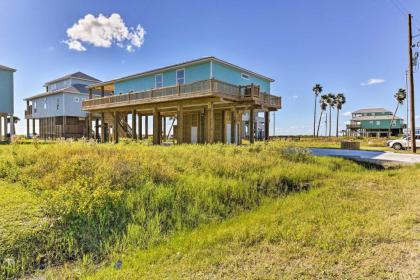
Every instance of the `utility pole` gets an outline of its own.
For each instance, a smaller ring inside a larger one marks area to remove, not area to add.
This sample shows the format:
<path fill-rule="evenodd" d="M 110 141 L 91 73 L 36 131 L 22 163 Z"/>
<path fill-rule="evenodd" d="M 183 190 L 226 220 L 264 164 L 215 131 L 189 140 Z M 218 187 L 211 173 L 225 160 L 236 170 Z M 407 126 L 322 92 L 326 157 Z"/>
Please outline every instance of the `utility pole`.
<path fill-rule="evenodd" d="M 411 119 L 410 122 L 410 126 L 411 132 L 410 130 L 411 139 L 410 139 L 412 151 L 414 153 L 416 153 L 416 149 L 415 128 L 415 111 L 414 88 L 413 67 L 412 43 L 412 22 L 411 24 L 412 17 L 410 13 L 408 16 L 409 41 L 408 39 L 409 51 L 409 74 L 410 96 L 410 115 Z"/>

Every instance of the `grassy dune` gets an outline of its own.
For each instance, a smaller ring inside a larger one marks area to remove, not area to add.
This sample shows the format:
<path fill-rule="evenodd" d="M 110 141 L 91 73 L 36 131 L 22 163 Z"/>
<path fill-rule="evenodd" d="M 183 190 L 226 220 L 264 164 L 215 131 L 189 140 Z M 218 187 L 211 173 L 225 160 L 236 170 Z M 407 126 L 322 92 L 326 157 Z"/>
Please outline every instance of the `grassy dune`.
<path fill-rule="evenodd" d="M 398 275 L 396 261 L 404 257 L 403 247 L 407 255 L 416 251 L 418 236 L 413 229 L 418 225 L 419 209 L 414 207 L 419 199 L 417 192 L 420 176 L 418 168 L 384 171 L 370 170 L 343 159 L 312 157 L 299 147 L 289 147 L 291 143 L 277 142 L 240 147 L 221 145 L 195 146 L 152 147 L 139 144 L 99 145 L 88 143 L 62 143 L 43 145 L 13 145 L 0 147 L 0 184 L 14 188 L 3 197 L 4 201 L 11 201 L 20 191 L 31 206 L 21 212 L 26 222 L 20 223 L 25 242 L 14 231 L 14 219 L 8 219 L 8 234 L 0 236 L 0 277 L 9 278 L 35 272 L 52 279 L 63 278 L 71 279 L 88 277 L 103 279 L 132 277 L 137 278 L 276 278 L 280 275 L 291 278 L 302 277 L 331 278 L 343 276 L 367 276 Z M 18 203 L 6 202 L 0 211 L 10 212 L 18 211 Z M 120 259 L 123 264 L 121 270 L 114 269 L 114 263 Z M 410 275 L 407 266 L 400 265 L 402 275 Z M 384 267 L 389 264 L 394 271 L 387 271 Z M 414 174 L 408 176 L 408 169 Z"/>

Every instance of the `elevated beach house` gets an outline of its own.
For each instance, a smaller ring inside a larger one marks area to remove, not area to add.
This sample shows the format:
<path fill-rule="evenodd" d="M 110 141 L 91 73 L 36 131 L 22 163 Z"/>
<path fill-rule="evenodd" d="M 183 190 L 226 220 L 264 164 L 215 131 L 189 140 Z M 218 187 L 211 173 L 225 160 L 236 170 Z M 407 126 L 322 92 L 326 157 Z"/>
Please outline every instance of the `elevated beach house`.
<path fill-rule="evenodd" d="M 101 81 L 81 72 L 77 72 L 48 82 L 44 84 L 45 91 L 41 93 L 24 99 L 26 103 L 25 117 L 27 121 L 27 137 L 37 135 L 41 138 L 45 139 L 49 138 L 53 139 L 58 138 L 78 138 L 88 136 L 87 127 L 87 113 L 82 110 L 82 101 L 88 98 L 88 90 L 87 86 Z M 38 132 L 36 132 L 36 121 L 38 121 Z M 30 129 L 31 123 L 32 119 L 32 130 Z"/>
<path fill-rule="evenodd" d="M 349 124 L 347 124 L 347 129 L 346 134 L 353 136 L 364 136 L 383 137 L 388 136 L 390 128 L 391 135 L 397 135 L 401 133 L 405 127 L 404 120 L 397 116 L 394 117 L 392 112 L 383 108 L 370 108 L 366 109 L 362 109 L 352 112 L 352 117 Z"/>
<path fill-rule="evenodd" d="M 15 69 L 1 65 L 0 66 L 0 140 L 5 140 L 9 137 L 15 134 L 15 121 L 13 116 L 14 112 L 14 75 Z"/>
<path fill-rule="evenodd" d="M 136 139 L 147 137 L 149 121 L 148 117 L 152 118 L 153 144 L 160 144 L 166 137 L 173 137 L 177 143 L 210 143 L 219 142 L 240 144 L 243 133 L 242 116 L 246 111 L 250 119 L 255 119 L 258 113 L 265 116 L 264 138 L 268 138 L 269 112 L 281 109 L 281 98 L 270 93 L 270 85 L 275 80 L 214 57 L 205 57 L 128 76 L 104 82 L 89 85 L 89 99 L 83 102 L 83 108 L 89 115 L 89 127 L 90 137 L 98 136 L 102 142 L 111 141 L 118 142 L 120 136 Z M 255 138 L 255 122 L 249 122 L 249 139 L 252 143 Z M 99 124 L 100 131 L 94 131 L 92 123 Z M 95 96 L 94 91 L 100 91 L 102 96 Z M 106 92 L 112 92 L 112 96 L 106 96 Z M 167 121 L 173 124 L 168 128 Z"/>

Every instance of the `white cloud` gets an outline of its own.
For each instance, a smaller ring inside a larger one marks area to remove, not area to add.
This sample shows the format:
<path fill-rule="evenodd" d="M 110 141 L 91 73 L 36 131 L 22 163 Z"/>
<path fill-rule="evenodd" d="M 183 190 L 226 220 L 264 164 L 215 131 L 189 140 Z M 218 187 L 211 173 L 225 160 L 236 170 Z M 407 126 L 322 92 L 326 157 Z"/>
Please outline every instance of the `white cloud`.
<path fill-rule="evenodd" d="M 341 115 L 346 116 L 351 116 L 352 112 L 348 111 L 349 112 L 345 112 Z"/>
<path fill-rule="evenodd" d="M 298 95 L 294 95 L 293 94 L 292 99 L 298 99 L 300 97 Z"/>
<path fill-rule="evenodd" d="M 96 47 L 110 48 L 114 43 L 119 47 L 124 48 L 128 51 L 131 52 L 135 51 L 135 48 L 139 48 L 143 45 L 146 32 L 142 26 L 138 25 L 134 28 L 132 27 L 128 28 L 119 14 L 113 13 L 111 16 L 107 17 L 101 14 L 96 17 L 90 14 L 85 15 L 85 17 L 80 19 L 71 27 L 66 30 L 68 39 L 62 42 L 67 44 L 70 49 L 78 51 L 86 51 L 86 47 L 82 44 L 90 44 Z"/>
<path fill-rule="evenodd" d="M 383 79 L 372 78 L 370 79 L 366 82 L 362 82 L 361 85 L 362 86 L 367 86 L 371 85 L 384 83 L 386 81 Z"/>

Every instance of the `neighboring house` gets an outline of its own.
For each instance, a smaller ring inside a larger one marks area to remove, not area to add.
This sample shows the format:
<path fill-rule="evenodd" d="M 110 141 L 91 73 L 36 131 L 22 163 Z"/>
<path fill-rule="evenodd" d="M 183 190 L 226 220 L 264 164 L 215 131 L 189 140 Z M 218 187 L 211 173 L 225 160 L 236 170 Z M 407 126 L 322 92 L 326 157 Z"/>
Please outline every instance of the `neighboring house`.
<path fill-rule="evenodd" d="M 347 126 L 347 130 L 346 134 L 354 136 L 374 136 L 381 137 L 388 136 L 390 127 L 391 127 L 391 135 L 398 135 L 404 130 L 405 126 L 403 119 L 397 116 L 393 117 L 393 113 L 390 111 L 383 108 L 371 108 L 367 109 L 361 109 L 356 111 L 352 113 L 352 118 Z"/>
<path fill-rule="evenodd" d="M 101 136 L 101 141 L 106 142 L 109 138 L 118 143 L 119 136 L 129 136 L 140 140 L 148 131 L 148 116 L 153 116 L 153 144 L 160 144 L 167 135 L 166 130 L 166 122 L 167 118 L 174 120 L 174 130 L 173 137 L 180 143 L 211 143 L 218 142 L 240 144 L 243 135 L 242 116 L 245 111 L 253 118 L 258 112 L 264 112 L 265 118 L 264 136 L 268 139 L 269 112 L 281 109 L 281 101 L 280 97 L 270 94 L 270 89 L 273 79 L 213 57 L 205 57 L 104 82 L 88 86 L 91 91 L 112 92 L 116 95 L 109 97 L 93 98 L 93 94 L 90 95 L 92 99 L 83 102 L 83 109 L 89 113 L 88 125 L 92 126 L 93 118 L 97 124 L 101 121 L 101 130 L 95 134 Z M 256 129 L 254 125 L 249 125 L 250 142 L 254 141 Z M 128 115 L 131 115 L 131 126 L 128 122 Z"/>
<path fill-rule="evenodd" d="M 42 139 L 53 138 L 79 138 L 87 135 L 86 126 L 86 118 L 87 114 L 82 109 L 82 102 L 88 98 L 88 91 L 87 86 L 91 84 L 100 82 L 100 80 L 80 72 L 77 72 L 45 83 L 45 92 L 24 99 L 27 103 L 27 108 L 25 112 L 25 117 L 27 120 L 27 137 L 38 135 Z M 36 130 L 35 122 L 37 119 L 39 123 L 39 130 L 37 134 Z M 32 134 L 30 128 L 30 120 L 32 120 Z"/>
<path fill-rule="evenodd" d="M 254 123 L 255 131 L 255 135 L 256 139 L 265 139 L 265 121 L 264 117 L 259 116 L 255 114 Z M 242 118 L 243 122 L 243 135 L 241 135 L 245 138 L 249 138 L 249 115 L 248 113 L 244 113 Z"/>
<path fill-rule="evenodd" d="M 15 69 L 0 65 L 0 140 L 6 140 L 10 136 L 15 135 L 15 119 L 13 115 L 14 113 L 14 75 Z"/>

